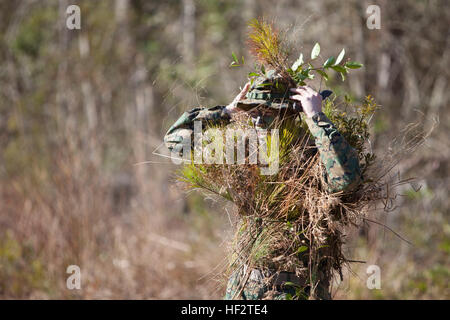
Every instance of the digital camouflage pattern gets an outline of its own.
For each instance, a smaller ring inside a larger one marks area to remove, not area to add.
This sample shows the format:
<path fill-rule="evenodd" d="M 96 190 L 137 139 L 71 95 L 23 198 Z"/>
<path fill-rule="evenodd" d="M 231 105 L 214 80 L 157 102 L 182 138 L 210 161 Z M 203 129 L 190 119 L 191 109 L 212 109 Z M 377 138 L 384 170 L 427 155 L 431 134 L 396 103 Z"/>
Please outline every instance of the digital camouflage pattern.
<path fill-rule="evenodd" d="M 195 108 L 182 114 L 182 115 L 169 129 L 164 137 L 164 141 L 169 150 L 176 155 L 181 157 L 184 145 L 183 142 L 190 138 L 193 142 L 194 122 L 197 121 L 202 121 L 202 128 L 204 128 L 208 125 L 216 125 L 220 124 L 225 125 L 229 123 L 231 118 L 228 114 L 224 112 L 225 106 L 216 106 L 211 108 Z"/>
<path fill-rule="evenodd" d="M 324 113 L 320 112 L 311 118 L 306 118 L 306 122 L 312 135 L 314 136 L 316 146 L 319 151 L 321 161 L 325 168 L 326 173 L 325 178 L 329 192 L 332 193 L 346 190 L 350 190 L 358 185 L 361 180 L 361 174 L 358 157 L 356 150 L 351 147 Z"/>
<path fill-rule="evenodd" d="M 246 94 L 246 98 L 237 102 L 237 107 L 242 110 L 247 111 L 258 109 L 261 110 L 265 109 L 275 111 L 284 115 L 291 114 L 296 114 L 302 110 L 301 105 L 298 101 L 294 101 L 289 98 L 290 93 L 289 89 L 291 86 L 285 83 L 285 81 L 281 75 L 276 74 L 275 70 L 269 70 L 265 76 L 261 76 L 256 78 L 250 89 Z M 319 93 L 324 101 L 333 92 L 329 90 L 324 90 Z"/>
<path fill-rule="evenodd" d="M 247 275 L 245 265 L 233 272 L 228 281 L 226 292 L 224 299 L 229 300 L 239 299 L 240 300 L 259 300 L 264 299 L 285 300 L 289 297 L 294 297 L 296 294 L 296 287 L 300 287 L 293 283 L 296 274 L 285 272 L 284 275 L 288 275 L 282 283 L 279 281 L 269 281 L 269 284 L 260 270 L 254 269 L 249 273 Z M 287 282 L 292 283 L 292 285 L 286 285 Z M 274 282 L 279 282 L 279 284 L 275 284 Z M 305 296 L 299 298 L 307 298 Z"/>
<path fill-rule="evenodd" d="M 315 140 L 315 144 L 320 155 L 320 159 L 325 169 L 325 180 L 327 184 L 328 192 L 332 193 L 349 190 L 357 186 L 362 181 L 357 152 L 351 147 L 324 113 L 320 112 L 311 118 L 305 118 L 308 127 Z M 183 148 L 183 141 L 188 137 L 193 140 L 194 121 L 202 121 L 203 129 L 209 125 L 226 125 L 230 123 L 231 117 L 224 110 L 226 106 L 218 106 L 211 108 L 196 108 L 186 112 L 180 117 L 168 131 L 164 139 L 165 143 L 170 150 L 181 156 Z M 228 282 L 225 299 L 261 299 L 265 298 L 276 299 L 286 299 L 287 295 L 294 296 L 295 292 L 291 286 L 276 286 L 275 290 L 266 284 L 263 277 L 255 276 L 253 271 L 248 274 L 252 275 L 247 279 L 241 267 L 231 275 Z M 330 299 L 328 280 L 324 280 L 317 288 L 316 299 Z"/>
<path fill-rule="evenodd" d="M 263 277 L 255 272 L 250 273 L 247 277 L 244 267 L 239 269 L 235 270 L 229 278 L 226 291 L 225 300 L 239 299 L 246 300 L 259 300 L 263 298 L 264 294 L 267 290 L 267 286 L 263 282 Z"/>
<path fill-rule="evenodd" d="M 247 93 L 245 98 L 237 102 L 237 107 L 242 110 L 247 111 L 257 109 L 271 109 L 279 111 L 291 112 L 296 112 L 294 109 L 294 102 L 289 99 L 289 86 L 283 81 L 282 77 L 273 70 L 269 70 L 265 76 L 260 76 L 256 78 Z"/>

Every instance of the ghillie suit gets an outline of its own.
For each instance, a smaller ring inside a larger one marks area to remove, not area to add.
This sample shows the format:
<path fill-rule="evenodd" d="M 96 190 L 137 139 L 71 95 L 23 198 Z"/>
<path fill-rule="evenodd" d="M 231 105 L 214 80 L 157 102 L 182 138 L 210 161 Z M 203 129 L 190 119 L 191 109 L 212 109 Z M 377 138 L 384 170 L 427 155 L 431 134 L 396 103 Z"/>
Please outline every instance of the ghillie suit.
<path fill-rule="evenodd" d="M 239 165 L 187 164 L 181 173 L 190 185 L 221 195 L 237 204 L 240 217 L 232 253 L 231 269 L 234 269 L 229 281 L 226 298 L 260 299 L 264 297 L 281 298 L 291 297 L 302 298 L 311 296 L 323 299 L 330 299 L 329 286 L 333 270 L 340 272 L 342 264 L 345 260 L 341 252 L 341 235 L 339 225 L 344 225 L 356 219 L 355 205 L 360 199 L 353 193 L 363 179 L 358 156 L 364 154 L 351 146 L 324 113 L 319 113 L 311 118 L 298 119 L 299 113 L 292 112 L 291 102 L 278 101 L 280 95 L 272 94 L 278 98 L 268 100 L 262 111 L 266 110 L 269 103 L 272 112 L 270 116 L 266 115 L 260 126 L 267 128 L 278 128 L 280 133 L 280 167 L 277 174 L 269 176 L 260 175 L 258 166 L 247 164 Z M 224 110 L 224 105 L 211 108 L 196 108 L 184 113 L 168 131 L 165 138 L 166 145 L 176 155 L 182 156 L 183 141 L 192 141 L 194 122 L 201 121 L 206 129 L 211 126 L 252 127 L 240 118 L 233 121 Z M 254 98 L 259 89 L 267 89 L 267 82 L 274 80 L 270 76 L 251 89 L 242 104 L 254 103 Z M 334 103 L 327 100 L 329 107 Z M 359 140 L 356 146 L 362 147 Z"/>
<path fill-rule="evenodd" d="M 342 277 L 342 267 L 347 261 L 342 252 L 344 237 L 342 231 L 345 226 L 359 224 L 365 216 L 368 205 L 384 197 L 384 184 L 372 178 L 368 170 L 374 161 L 374 156 L 366 149 L 368 137 L 368 121 L 377 106 L 369 96 L 362 105 L 355 107 L 346 102 L 346 107 L 355 110 L 352 115 L 338 111 L 334 98 L 325 100 L 323 111 L 309 118 L 299 113 L 299 108 L 289 100 L 288 90 L 309 77 L 308 70 L 313 70 L 311 64 L 303 70 L 297 65 L 295 69 L 284 67 L 284 59 L 277 56 L 279 50 L 274 54 L 268 54 L 266 61 L 275 71 L 261 70 L 261 75 L 253 78 L 253 84 L 244 101 L 239 102 L 238 107 L 245 111 L 232 116 L 227 113 L 224 106 L 209 108 L 195 108 L 183 114 L 168 131 L 165 137 L 165 143 L 175 157 L 181 157 L 186 147 L 192 148 L 195 121 L 201 121 L 203 130 L 210 127 L 220 128 L 251 129 L 256 125 L 261 128 L 279 129 L 279 170 L 271 175 L 261 175 L 261 167 L 248 161 L 240 164 L 185 164 L 180 173 L 181 179 L 190 186 L 227 199 L 236 205 L 238 216 L 235 236 L 230 252 L 229 278 L 225 299 L 330 299 L 330 283 L 335 273 Z M 245 158 L 250 157 L 251 142 L 244 137 L 241 141 L 248 142 Z M 267 150 L 271 150 L 272 136 L 266 135 Z"/>

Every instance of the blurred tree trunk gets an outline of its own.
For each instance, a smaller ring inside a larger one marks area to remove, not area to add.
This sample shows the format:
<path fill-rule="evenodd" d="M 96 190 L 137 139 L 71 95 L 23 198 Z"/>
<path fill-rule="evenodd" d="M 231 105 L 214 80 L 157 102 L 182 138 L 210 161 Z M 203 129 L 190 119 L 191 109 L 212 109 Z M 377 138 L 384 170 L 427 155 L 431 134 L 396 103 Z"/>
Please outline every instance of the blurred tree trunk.
<path fill-rule="evenodd" d="M 188 66 L 193 66 L 194 64 L 195 51 L 196 41 L 195 30 L 196 20 L 195 16 L 196 8 L 194 0 L 182 0 L 183 12 L 183 59 L 184 63 Z"/>
<path fill-rule="evenodd" d="M 255 0 L 245 0 L 244 7 L 244 8 L 242 11 L 242 16 L 245 22 L 247 22 L 252 19 L 255 18 L 257 18 L 256 11 L 257 9 Z"/>
<path fill-rule="evenodd" d="M 354 59 L 364 64 L 366 63 L 366 51 L 365 53 L 366 45 L 365 41 L 366 35 L 365 36 L 366 29 L 365 10 L 366 6 L 359 1 L 356 1 L 353 6 L 353 10 L 349 12 L 350 15 L 349 20 L 351 21 L 353 42 L 355 50 L 355 54 Z M 359 73 L 350 77 L 349 78 L 349 85 L 352 91 L 356 96 L 360 97 L 364 95 L 365 89 L 366 87 L 364 74 Z"/>
<path fill-rule="evenodd" d="M 67 91 L 67 86 L 66 81 L 68 69 L 68 61 L 61 58 L 58 68 L 56 86 L 56 94 L 57 106 L 55 111 L 56 117 L 57 127 L 61 129 L 65 127 L 66 123 L 72 123 L 72 117 L 70 113 L 70 108 L 66 93 Z M 61 57 L 65 56 L 68 48 L 69 40 L 69 31 L 66 27 L 66 11 L 68 4 L 68 0 L 59 1 L 58 13 L 60 20 L 58 24 L 59 28 L 59 36 L 58 51 Z M 64 130 L 58 130 L 58 132 L 63 132 Z"/>

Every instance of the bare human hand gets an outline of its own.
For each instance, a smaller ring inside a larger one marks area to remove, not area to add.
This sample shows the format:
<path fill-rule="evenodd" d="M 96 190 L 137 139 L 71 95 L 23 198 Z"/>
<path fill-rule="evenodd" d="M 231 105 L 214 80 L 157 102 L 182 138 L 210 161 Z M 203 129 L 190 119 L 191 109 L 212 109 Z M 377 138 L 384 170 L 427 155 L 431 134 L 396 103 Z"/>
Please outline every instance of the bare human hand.
<path fill-rule="evenodd" d="M 292 92 L 297 94 L 290 96 L 290 99 L 300 102 L 304 113 L 310 118 L 316 114 L 322 111 L 322 96 L 310 87 L 306 86 L 299 86 L 301 87 L 289 89 Z"/>
<path fill-rule="evenodd" d="M 241 91 L 230 104 L 226 106 L 225 111 L 226 112 L 230 114 L 233 113 L 240 111 L 242 111 L 238 108 L 237 107 L 237 103 L 244 98 L 248 91 L 250 87 L 250 82 L 248 82 Z"/>

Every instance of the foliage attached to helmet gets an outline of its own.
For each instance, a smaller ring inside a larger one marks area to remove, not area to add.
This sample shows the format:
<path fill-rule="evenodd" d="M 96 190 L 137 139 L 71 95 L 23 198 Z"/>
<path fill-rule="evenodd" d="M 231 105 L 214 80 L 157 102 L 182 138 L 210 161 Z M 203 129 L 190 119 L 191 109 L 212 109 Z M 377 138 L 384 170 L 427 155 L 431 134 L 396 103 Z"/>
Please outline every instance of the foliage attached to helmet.
<path fill-rule="evenodd" d="M 330 79 L 328 72 L 333 71 L 340 75 L 343 82 L 350 70 L 362 67 L 361 63 L 354 61 L 344 61 L 345 49 L 341 51 L 337 57 L 331 56 L 321 64 L 316 64 L 320 54 L 320 44 L 316 43 L 311 52 L 310 59 L 306 61 L 302 53 L 290 67 L 288 61 L 290 50 L 282 34 L 274 28 L 272 24 L 262 19 L 254 19 L 249 22 L 250 31 L 248 37 L 249 51 L 257 61 L 253 70 L 248 75 L 252 85 L 245 99 L 239 102 L 238 107 L 246 111 L 262 105 L 274 109 L 294 110 L 294 105 L 289 99 L 289 88 L 304 85 L 317 76 L 326 82 Z M 241 63 L 233 52 L 233 60 L 230 66 L 236 67 L 244 64 L 244 57 Z M 324 99 L 330 95 L 332 91 L 326 90 L 320 93 Z"/>

